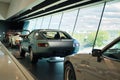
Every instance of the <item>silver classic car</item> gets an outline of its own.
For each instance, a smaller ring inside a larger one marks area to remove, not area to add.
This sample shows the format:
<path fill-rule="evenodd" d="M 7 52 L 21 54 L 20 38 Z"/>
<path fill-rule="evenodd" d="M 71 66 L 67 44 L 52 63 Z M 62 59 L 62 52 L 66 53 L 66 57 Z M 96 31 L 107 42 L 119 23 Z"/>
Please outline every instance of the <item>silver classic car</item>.
<path fill-rule="evenodd" d="M 0 80 L 35 80 L 35 79 L 31 74 L 31 73 L 26 70 L 13 56 L 6 48 L 0 41 Z"/>
<path fill-rule="evenodd" d="M 73 54 L 78 52 L 79 48 L 79 44 L 77 40 L 73 39 L 69 34 L 63 31 L 51 29 L 36 29 L 38 30 L 34 30 L 27 36 L 25 37 L 27 38 L 23 38 L 23 42 L 22 40 L 21 45 L 19 51 L 20 49 L 20 54 L 23 58 L 25 56 L 25 52 L 29 52 L 30 54 L 30 59 L 32 63 L 36 63 L 37 62 L 39 58 L 57 57 L 65 57 L 65 56 Z"/>
<path fill-rule="evenodd" d="M 109 44 L 102 49 L 101 50 L 99 49 L 93 49 L 92 54 L 81 53 L 79 54 L 68 56 L 65 58 L 64 65 L 64 80 L 120 80 L 120 37 L 117 38 Z"/>

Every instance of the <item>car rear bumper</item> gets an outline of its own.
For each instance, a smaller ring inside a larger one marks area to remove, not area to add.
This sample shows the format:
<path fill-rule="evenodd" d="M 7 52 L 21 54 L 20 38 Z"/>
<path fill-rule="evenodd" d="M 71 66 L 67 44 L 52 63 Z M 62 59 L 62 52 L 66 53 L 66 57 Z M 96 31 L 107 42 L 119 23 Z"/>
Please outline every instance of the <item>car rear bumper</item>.
<path fill-rule="evenodd" d="M 41 50 L 40 48 L 38 52 L 34 52 L 34 54 L 40 57 L 64 57 L 68 55 L 75 54 L 74 50 L 76 49 L 74 48 L 41 48 Z"/>

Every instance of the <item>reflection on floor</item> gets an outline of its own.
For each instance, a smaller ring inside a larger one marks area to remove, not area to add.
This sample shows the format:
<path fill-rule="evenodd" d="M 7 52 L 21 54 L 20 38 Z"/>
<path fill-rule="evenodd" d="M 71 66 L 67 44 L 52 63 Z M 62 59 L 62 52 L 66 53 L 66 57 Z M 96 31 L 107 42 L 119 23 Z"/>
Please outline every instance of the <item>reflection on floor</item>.
<path fill-rule="evenodd" d="M 30 63 L 29 54 L 28 56 L 27 54 L 25 59 L 20 57 L 19 54 L 18 50 L 16 49 L 9 49 L 12 53 L 18 60 L 19 62 L 25 66 L 25 68 L 26 68 L 39 80 L 63 80 L 63 60 L 65 59 L 61 58 L 56 58 L 56 60 L 53 58 L 49 59 L 49 58 L 40 59 L 37 64 L 32 64 Z"/>

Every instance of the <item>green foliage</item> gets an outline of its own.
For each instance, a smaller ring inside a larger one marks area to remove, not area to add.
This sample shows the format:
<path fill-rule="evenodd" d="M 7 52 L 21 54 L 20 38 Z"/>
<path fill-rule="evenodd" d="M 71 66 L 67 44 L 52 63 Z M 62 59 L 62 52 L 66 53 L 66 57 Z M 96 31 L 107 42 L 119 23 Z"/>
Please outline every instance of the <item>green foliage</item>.
<path fill-rule="evenodd" d="M 108 39 L 109 40 L 110 35 L 108 31 L 99 31 L 99 33 L 97 37 L 96 44 L 96 46 L 100 47 L 100 46 L 104 45 L 105 41 L 106 43 Z"/>
<path fill-rule="evenodd" d="M 72 36 L 75 38 L 79 41 L 82 46 L 87 47 L 92 47 L 95 39 L 96 33 L 96 31 L 92 32 L 82 33 L 76 33 Z M 97 34 L 96 44 L 95 45 L 99 47 L 103 45 L 104 45 L 104 43 L 109 39 L 109 35 L 110 36 L 108 31 L 99 31 L 98 36 Z"/>
<path fill-rule="evenodd" d="M 93 43 L 95 39 L 96 32 L 93 32 L 89 33 L 85 43 L 87 44 L 85 45 L 92 47 L 93 45 Z"/>
<path fill-rule="evenodd" d="M 109 33 L 106 31 L 99 31 L 99 33 L 98 33 L 95 45 L 99 47 L 103 45 L 104 45 L 104 44 L 109 38 Z M 96 32 L 90 32 L 92 33 L 88 34 L 87 42 L 86 43 L 91 46 L 93 46 L 93 45 L 95 38 Z"/>

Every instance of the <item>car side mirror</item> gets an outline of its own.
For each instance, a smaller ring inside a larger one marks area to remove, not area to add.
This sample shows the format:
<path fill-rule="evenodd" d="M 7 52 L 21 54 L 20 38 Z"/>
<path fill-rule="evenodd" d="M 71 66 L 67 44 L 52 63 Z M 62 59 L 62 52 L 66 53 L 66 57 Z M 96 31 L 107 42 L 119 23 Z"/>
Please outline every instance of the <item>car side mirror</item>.
<path fill-rule="evenodd" d="M 93 49 L 92 51 L 92 55 L 93 57 L 97 57 L 97 61 L 100 62 L 101 62 L 102 58 L 101 59 L 102 53 L 100 49 Z"/>
<path fill-rule="evenodd" d="M 97 57 L 97 56 L 101 56 L 101 50 L 99 49 L 93 49 L 92 52 L 92 56 Z"/>

